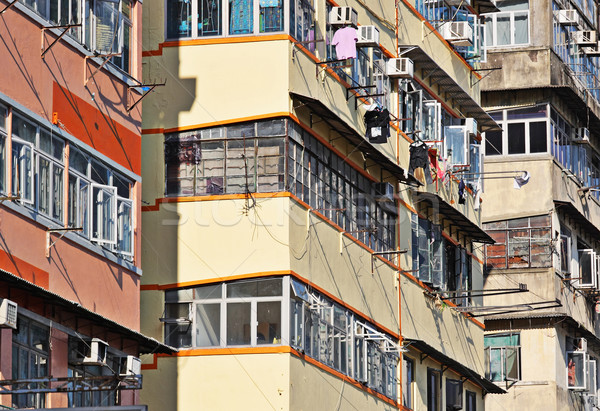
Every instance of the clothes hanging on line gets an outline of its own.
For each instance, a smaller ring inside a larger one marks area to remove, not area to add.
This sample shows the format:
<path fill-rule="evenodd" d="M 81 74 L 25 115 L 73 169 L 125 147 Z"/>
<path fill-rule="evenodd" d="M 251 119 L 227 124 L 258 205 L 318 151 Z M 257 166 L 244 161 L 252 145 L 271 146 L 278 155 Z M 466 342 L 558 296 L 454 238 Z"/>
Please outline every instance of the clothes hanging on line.
<path fill-rule="evenodd" d="M 390 128 L 389 124 L 390 120 L 390 115 L 387 109 L 382 110 L 378 107 L 365 113 L 364 120 L 366 127 L 366 136 L 369 140 L 369 142 L 378 144 L 385 143 L 390 136 Z"/>
<path fill-rule="evenodd" d="M 465 191 L 466 187 L 465 183 L 463 179 L 461 179 L 458 186 L 458 197 L 459 195 L 458 203 L 461 204 L 465 204 L 466 199 L 465 196 Z"/>
<path fill-rule="evenodd" d="M 420 168 L 424 174 L 424 179 L 428 184 L 432 184 L 433 180 L 431 174 L 430 163 L 429 159 L 428 148 L 426 144 L 421 141 L 411 143 L 409 148 L 410 156 L 409 169 L 409 173 L 413 174 L 416 178 L 416 170 Z"/>
<path fill-rule="evenodd" d="M 520 189 L 521 187 L 529 182 L 530 176 L 529 172 L 525 171 L 521 176 L 517 177 L 514 178 L 514 182 L 513 187 L 516 189 Z"/>
<path fill-rule="evenodd" d="M 341 59 L 356 58 L 357 54 L 356 43 L 358 39 L 357 34 L 357 30 L 352 27 L 343 27 L 345 28 L 338 29 L 335 33 L 332 40 L 332 44 L 335 46 L 337 59 Z"/>

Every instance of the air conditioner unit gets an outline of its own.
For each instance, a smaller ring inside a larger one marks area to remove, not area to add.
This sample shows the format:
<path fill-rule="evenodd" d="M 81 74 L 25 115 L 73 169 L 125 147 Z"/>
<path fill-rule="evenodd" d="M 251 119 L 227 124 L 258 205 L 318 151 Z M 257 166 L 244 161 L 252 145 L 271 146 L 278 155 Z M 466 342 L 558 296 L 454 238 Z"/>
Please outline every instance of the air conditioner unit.
<path fill-rule="evenodd" d="M 589 129 L 584 127 L 582 127 L 574 129 L 572 141 L 576 143 L 589 143 L 590 138 L 590 134 Z"/>
<path fill-rule="evenodd" d="M 573 39 L 575 44 L 585 46 L 593 46 L 597 44 L 597 35 L 596 31 L 584 30 L 580 30 L 573 33 Z"/>
<path fill-rule="evenodd" d="M 477 123 L 476 119 L 472 118 L 466 118 L 465 121 L 465 125 L 467 132 L 469 136 L 476 137 L 478 133 L 477 130 Z"/>
<path fill-rule="evenodd" d="M 91 342 L 85 347 L 85 355 L 82 361 L 83 364 L 92 365 L 106 365 L 107 352 L 108 348 L 108 344 L 105 342 L 97 338 L 92 338 Z"/>
<path fill-rule="evenodd" d="M 473 45 L 473 29 L 470 24 L 466 21 L 452 21 L 443 23 L 440 27 L 440 32 L 444 39 L 448 41 L 455 46 L 463 47 L 468 47 Z"/>
<path fill-rule="evenodd" d="M 17 323 L 17 303 L 7 299 L 1 299 L 0 306 L 0 327 L 8 327 L 16 329 Z"/>
<path fill-rule="evenodd" d="M 375 183 L 374 186 L 375 195 L 375 199 L 379 201 L 383 201 L 394 202 L 394 193 L 395 193 L 393 185 L 387 182 L 383 182 L 379 183 Z"/>
<path fill-rule="evenodd" d="M 577 10 L 573 9 L 569 9 L 567 10 L 558 10 L 557 15 L 558 20 L 559 24 L 566 25 L 578 25 L 580 20 L 579 17 Z"/>
<path fill-rule="evenodd" d="M 374 26 L 358 26 L 357 36 L 358 40 L 357 39 L 356 45 L 360 47 L 379 47 L 379 30 Z"/>
<path fill-rule="evenodd" d="M 414 70 L 414 66 L 412 60 L 408 58 L 392 58 L 387 61 L 386 68 L 386 74 L 391 78 L 413 78 Z"/>
<path fill-rule="evenodd" d="M 357 12 L 351 7 L 333 7 L 329 14 L 329 24 L 336 26 L 340 26 L 351 25 L 355 27 L 357 26 Z"/>
<path fill-rule="evenodd" d="M 591 56 L 600 56 L 600 42 L 598 42 L 594 44 L 593 47 L 582 47 L 582 50 L 586 55 Z"/>
<path fill-rule="evenodd" d="M 119 357 L 119 377 L 134 377 L 141 374 L 141 360 L 137 357 L 131 355 Z"/>
<path fill-rule="evenodd" d="M 575 350 L 576 351 L 583 352 L 587 352 L 587 342 L 586 338 L 580 337 L 579 338 L 575 338 L 573 342 Z"/>

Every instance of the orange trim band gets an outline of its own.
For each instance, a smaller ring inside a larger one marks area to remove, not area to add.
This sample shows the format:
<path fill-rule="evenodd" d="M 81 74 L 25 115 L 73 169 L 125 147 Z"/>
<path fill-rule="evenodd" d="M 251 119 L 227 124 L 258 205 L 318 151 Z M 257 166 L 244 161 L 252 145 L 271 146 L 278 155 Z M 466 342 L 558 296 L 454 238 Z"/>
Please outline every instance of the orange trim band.
<path fill-rule="evenodd" d="M 141 364 L 141 369 L 144 370 L 153 370 L 158 368 L 157 354 L 155 353 L 152 354 L 153 358 L 153 362 L 151 363 Z"/>
<path fill-rule="evenodd" d="M 221 194 L 217 195 L 198 196 L 182 197 L 166 197 L 155 199 L 155 204 L 148 206 L 142 206 L 142 212 L 151 211 L 159 211 L 160 207 L 159 204 L 164 203 L 179 203 L 196 202 L 222 200 L 244 200 L 250 197 L 246 194 Z M 289 197 L 290 194 L 286 192 L 276 192 L 274 193 L 252 193 L 252 198 L 280 198 Z"/>

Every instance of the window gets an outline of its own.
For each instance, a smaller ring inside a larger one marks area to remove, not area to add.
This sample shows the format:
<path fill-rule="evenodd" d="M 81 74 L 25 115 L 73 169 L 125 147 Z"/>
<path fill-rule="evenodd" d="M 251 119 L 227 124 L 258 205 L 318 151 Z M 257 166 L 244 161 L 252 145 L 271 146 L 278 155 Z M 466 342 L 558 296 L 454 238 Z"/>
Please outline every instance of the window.
<path fill-rule="evenodd" d="M 486 155 L 490 156 L 497 155 L 511 155 L 524 154 L 547 153 L 549 150 L 549 132 L 548 109 L 546 104 L 537 106 L 494 113 L 494 118 L 503 129 L 505 131 L 489 131 L 485 133 L 485 143 Z"/>
<path fill-rule="evenodd" d="M 414 371 L 415 371 L 414 364 L 413 360 L 403 355 L 403 369 L 402 380 L 403 406 L 412 409 L 413 407 L 413 394 L 415 378 Z"/>
<path fill-rule="evenodd" d="M 466 393 L 466 398 L 465 411 L 477 411 L 477 395 L 476 393 L 472 391 L 466 390 L 465 395 Z"/>
<path fill-rule="evenodd" d="M 597 274 L 598 257 L 593 249 L 578 249 L 579 275 L 574 281 L 575 285 L 580 288 L 593 288 L 597 287 Z"/>
<path fill-rule="evenodd" d="M 561 273 L 565 276 L 570 276 L 571 272 L 571 247 L 572 249 L 571 231 L 567 228 L 562 225 L 561 224 L 560 244 L 560 269 Z"/>
<path fill-rule="evenodd" d="M 575 390 L 584 390 L 587 388 L 586 381 L 588 377 L 588 357 L 586 352 L 580 351 L 569 351 L 566 353 L 567 367 L 567 388 Z"/>
<path fill-rule="evenodd" d="M 515 381 L 520 380 L 520 334 L 498 334 L 496 335 L 488 335 L 484 336 L 485 357 L 486 365 L 486 378 L 494 382 L 509 381 Z"/>
<path fill-rule="evenodd" d="M 445 401 L 446 405 L 446 410 L 451 411 L 458 410 L 462 410 L 463 406 L 463 384 L 461 380 L 457 380 L 448 378 L 446 380 L 446 397 Z"/>
<path fill-rule="evenodd" d="M 326 297 L 290 277 L 247 280 L 207 285 L 193 288 L 165 291 L 165 314 L 161 320 L 165 325 L 165 343 L 181 348 L 197 348 L 274 345 L 288 344 L 293 348 L 391 398 L 396 398 L 398 355 L 398 345 L 387 335 L 361 319 L 347 309 L 331 301 Z"/>
<path fill-rule="evenodd" d="M 542 216 L 531 217 L 487 223 L 483 225 L 484 230 L 497 242 L 492 245 L 485 245 L 486 268 L 518 268 L 541 267 L 552 267 L 551 219 L 549 215 Z"/>
<path fill-rule="evenodd" d="M 529 4 L 528 0 L 507 0 L 498 2 L 497 6 L 500 10 L 500 12 L 484 14 L 485 20 L 485 25 L 486 47 L 499 47 L 515 45 L 524 45 L 529 44 Z"/>
<path fill-rule="evenodd" d="M 306 42 L 315 40 L 314 27 L 314 0 L 290 0 L 290 35 L 300 42 Z M 310 43 L 306 45 L 308 49 L 314 52 L 316 48 L 315 43 Z M 331 7 L 328 3 L 326 7 Z M 327 9 L 327 14 L 328 16 L 329 9 Z"/>
<path fill-rule="evenodd" d="M 17 324 L 18 324 L 17 330 L 13 332 L 12 361 L 12 379 L 32 379 L 50 376 L 48 367 L 49 355 L 49 328 L 41 324 L 19 315 Z M 33 393 L 29 394 L 16 394 L 12 396 L 12 406 L 18 408 L 45 408 L 45 395 L 40 393 Z M 45 383 L 30 383 L 21 385 L 13 386 L 13 388 L 45 388 Z"/>
<path fill-rule="evenodd" d="M 232 35 L 280 32 L 284 30 L 284 0 L 186 0 L 182 1 L 176 0 L 167 0 L 166 31 L 167 38 L 189 38 L 215 36 L 227 34 Z"/>
<path fill-rule="evenodd" d="M 441 376 L 440 371 L 429 368 L 427 370 L 427 411 L 441 411 Z"/>

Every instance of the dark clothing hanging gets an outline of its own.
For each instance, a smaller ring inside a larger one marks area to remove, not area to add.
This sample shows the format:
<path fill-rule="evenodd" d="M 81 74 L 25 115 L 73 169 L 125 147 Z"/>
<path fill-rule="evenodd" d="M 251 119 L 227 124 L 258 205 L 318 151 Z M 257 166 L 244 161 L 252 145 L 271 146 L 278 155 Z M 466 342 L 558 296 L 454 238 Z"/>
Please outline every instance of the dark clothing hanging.
<path fill-rule="evenodd" d="M 465 187 L 466 189 L 465 183 L 463 179 L 461 179 L 458 186 L 458 194 L 459 198 L 458 201 L 459 204 L 465 204 L 465 199 L 466 201 L 465 194 Z"/>
<path fill-rule="evenodd" d="M 429 159 L 428 148 L 426 144 L 422 142 L 413 142 L 409 148 L 410 156 L 409 169 L 409 173 L 414 175 L 416 169 L 420 168 L 424 169 L 425 179 L 428 184 L 432 184 L 433 180 L 431 174 L 430 163 Z"/>
<path fill-rule="evenodd" d="M 382 109 L 376 108 L 376 109 L 365 112 L 364 120 L 366 127 L 366 136 L 369 140 L 369 142 L 378 144 L 387 142 L 387 140 L 390 136 L 389 122 L 390 118 L 389 111 L 386 109 Z"/>

